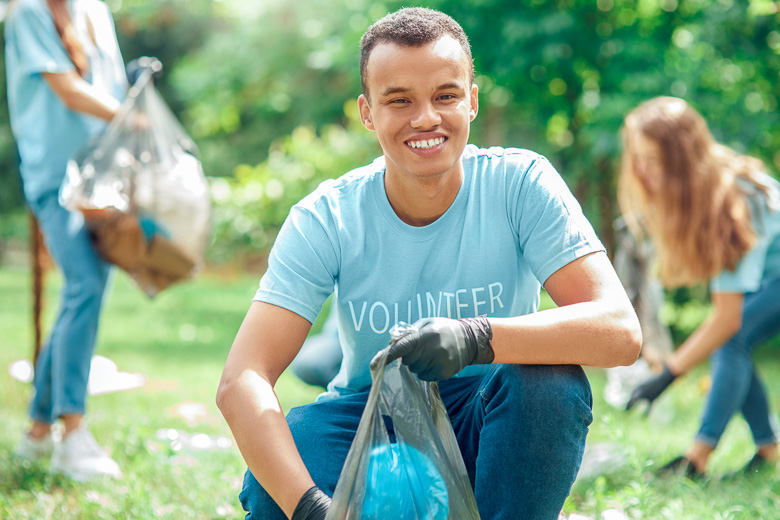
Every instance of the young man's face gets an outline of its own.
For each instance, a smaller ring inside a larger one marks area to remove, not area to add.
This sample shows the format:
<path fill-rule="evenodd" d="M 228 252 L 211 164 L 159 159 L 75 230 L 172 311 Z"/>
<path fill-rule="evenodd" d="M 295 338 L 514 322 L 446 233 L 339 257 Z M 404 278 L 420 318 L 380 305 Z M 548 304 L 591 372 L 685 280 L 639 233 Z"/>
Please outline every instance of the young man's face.
<path fill-rule="evenodd" d="M 477 86 L 470 84 L 470 63 L 460 44 L 453 38 L 446 36 L 437 41 L 418 47 L 399 46 L 388 43 L 379 44 L 371 52 L 366 68 L 366 81 L 369 99 L 361 95 L 358 101 L 364 127 L 375 132 L 385 155 L 388 175 L 395 175 L 428 178 L 461 171 L 460 157 L 468 139 L 470 123 L 477 115 Z"/>

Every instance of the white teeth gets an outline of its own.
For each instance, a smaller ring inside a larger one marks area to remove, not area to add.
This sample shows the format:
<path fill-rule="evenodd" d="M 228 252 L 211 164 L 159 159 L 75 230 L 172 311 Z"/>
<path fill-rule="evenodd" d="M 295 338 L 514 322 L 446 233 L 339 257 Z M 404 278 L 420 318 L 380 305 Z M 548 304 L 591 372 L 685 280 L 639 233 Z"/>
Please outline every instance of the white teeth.
<path fill-rule="evenodd" d="M 445 139 L 442 137 L 432 138 L 432 139 L 416 141 L 409 141 L 408 143 L 412 148 L 421 149 L 428 149 L 443 143 Z"/>

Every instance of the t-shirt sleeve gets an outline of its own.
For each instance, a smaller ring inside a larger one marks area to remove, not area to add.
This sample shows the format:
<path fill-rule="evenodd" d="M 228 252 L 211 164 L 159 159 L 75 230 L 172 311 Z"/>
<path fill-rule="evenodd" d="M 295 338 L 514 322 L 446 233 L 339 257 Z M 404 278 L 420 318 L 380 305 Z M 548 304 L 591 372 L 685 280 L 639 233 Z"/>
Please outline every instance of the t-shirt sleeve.
<path fill-rule="evenodd" d="M 725 270 L 716 277 L 711 280 L 710 287 L 712 292 L 745 293 L 756 292 L 761 286 L 764 268 L 769 242 L 765 237 L 761 237 L 758 242 L 742 259 L 737 265 L 734 271 L 729 271 Z"/>
<path fill-rule="evenodd" d="M 15 47 L 19 55 L 19 62 L 27 74 L 32 75 L 42 73 L 62 73 L 72 71 L 75 67 L 67 53 L 57 32 L 50 14 L 44 9 L 37 9 L 27 3 L 19 3 L 14 9 L 7 23 L 11 23 L 10 32 L 16 43 Z"/>
<path fill-rule="evenodd" d="M 711 292 L 749 293 L 757 291 L 762 285 L 767 256 L 770 244 L 770 239 L 765 224 L 769 219 L 767 202 L 763 195 L 752 188 L 748 187 L 750 190 L 748 198 L 752 216 L 752 225 L 758 236 L 756 244 L 743 257 L 733 271 L 724 270 L 710 282 Z"/>
<path fill-rule="evenodd" d="M 324 302 L 333 291 L 337 276 L 338 256 L 333 233 L 326 213 L 320 214 L 300 206 L 294 206 L 284 223 L 269 256 L 268 269 L 261 279 L 259 288 L 255 295 L 254 300 L 273 304 L 289 310 L 314 323 Z"/>
<path fill-rule="evenodd" d="M 520 177 L 517 191 L 516 216 L 518 240 L 523 256 L 530 266 L 533 273 L 542 284 L 556 271 L 571 262 L 588 254 L 605 249 L 590 223 L 584 215 L 580 205 L 554 167 L 544 157 L 538 157 Z"/>

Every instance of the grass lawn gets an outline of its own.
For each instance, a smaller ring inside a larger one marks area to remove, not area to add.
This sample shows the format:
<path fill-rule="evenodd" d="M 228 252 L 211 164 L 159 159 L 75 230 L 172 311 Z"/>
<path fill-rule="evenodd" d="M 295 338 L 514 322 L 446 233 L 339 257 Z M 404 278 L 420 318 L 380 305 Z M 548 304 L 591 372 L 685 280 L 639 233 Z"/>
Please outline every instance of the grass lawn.
<path fill-rule="evenodd" d="M 259 274 L 205 273 L 195 280 L 169 289 L 149 301 L 122 272 L 118 272 L 106 305 L 96 352 L 116 362 L 120 371 L 145 374 L 147 382 L 142 388 L 94 396 L 88 400 L 90 428 L 123 468 L 124 479 L 81 484 L 48 475 L 46 465 L 22 463 L 11 455 L 19 436 L 27 424 L 26 408 L 31 386 L 13 379 L 5 368 L 13 361 L 31 357 L 32 339 L 29 271 L 21 267 L 0 267 L 0 366 L 0 396 L 5 418 L 0 424 L 0 519 L 210 519 L 243 517 L 237 499 L 245 466 L 236 447 L 198 450 L 169 438 L 172 429 L 182 436 L 203 433 L 214 439 L 230 439 L 230 433 L 214 403 L 214 395 L 227 352 L 257 285 Z M 628 413 L 611 408 L 602 398 L 605 382 L 604 370 L 588 370 L 595 397 L 594 418 L 588 446 L 605 446 L 625 460 L 619 469 L 577 482 L 564 508 L 568 516 L 595 519 L 612 508 L 633 519 L 780 519 L 780 474 L 726 481 L 717 478 L 700 485 L 682 478 L 655 479 L 652 469 L 684 451 L 697 429 L 706 383 L 706 367 L 680 380 L 660 399 L 647 418 L 640 411 Z M 743 421 L 734 419 L 712 463 L 713 474 L 721 475 L 742 466 L 755 451 Z M 763 348 L 758 360 L 775 409 L 780 409 L 780 347 Z M 313 400 L 318 392 L 285 372 L 277 387 L 284 409 Z M 52 271 L 47 280 L 45 324 L 51 323 L 59 281 Z"/>

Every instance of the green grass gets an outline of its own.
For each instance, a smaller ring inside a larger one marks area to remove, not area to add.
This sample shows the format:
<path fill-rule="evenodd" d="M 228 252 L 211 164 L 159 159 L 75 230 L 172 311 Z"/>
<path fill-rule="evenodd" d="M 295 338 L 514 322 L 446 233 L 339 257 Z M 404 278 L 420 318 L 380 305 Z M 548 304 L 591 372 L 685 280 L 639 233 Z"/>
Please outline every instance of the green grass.
<path fill-rule="evenodd" d="M 655 469 L 685 452 L 698 429 L 708 380 L 706 367 L 700 367 L 680 380 L 656 401 L 647 417 L 642 410 L 623 411 L 614 409 L 602 399 L 605 380 L 599 370 L 588 370 L 594 393 L 594 420 L 587 444 L 615 443 L 626 459 L 626 465 L 613 473 L 577 482 L 564 510 L 588 514 L 594 518 L 607 509 L 619 509 L 630 519 L 780 519 L 780 471 L 773 471 L 765 476 L 752 476 L 729 480 L 726 475 L 741 468 L 753 455 L 755 450 L 749 430 L 741 417 L 733 419 L 710 462 L 710 479 L 700 484 L 681 477 L 655 477 Z M 780 407 L 780 366 L 775 348 L 760 353 L 757 361 L 775 411 Z"/>
<path fill-rule="evenodd" d="M 124 469 L 124 479 L 81 484 L 48 475 L 46 465 L 19 462 L 10 454 L 27 423 L 26 409 L 31 387 L 9 377 L 6 367 L 13 361 L 31 356 L 32 338 L 29 270 L 21 267 L 0 267 L 0 328 L 2 335 L 0 354 L 0 396 L 5 418 L 0 424 L 0 519 L 210 519 L 243 517 L 237 499 L 245 466 L 236 448 L 207 451 L 181 449 L 157 437 L 158 431 L 172 427 L 184 432 L 231 437 L 213 401 L 225 357 L 257 285 L 259 274 L 204 274 L 192 281 L 171 288 L 149 301 L 122 272 L 118 272 L 108 299 L 99 335 L 97 352 L 117 362 L 120 371 L 144 373 L 148 379 L 144 388 L 90 397 L 88 404 L 89 427 Z M 612 408 L 602 399 L 605 382 L 604 370 L 588 369 L 595 396 L 594 421 L 587 444 L 613 443 L 627 463 L 617 471 L 577 482 L 564 510 L 597 519 L 604 510 L 617 509 L 632 519 L 770 519 L 780 517 L 780 474 L 726 481 L 717 478 L 700 485 L 681 478 L 654 479 L 653 469 L 685 450 L 696 431 L 704 397 L 700 382 L 706 379 L 706 366 L 701 368 L 679 381 L 660 399 L 647 418 L 639 411 L 628 413 Z M 753 454 L 752 440 L 741 418 L 733 421 L 711 463 L 715 477 L 741 467 Z M 776 345 L 761 350 L 757 359 L 775 409 L 780 409 L 780 351 Z M 318 392 L 285 372 L 277 388 L 284 409 L 313 400 Z M 45 324 L 50 324 L 60 281 L 52 271 L 47 279 Z M 177 403 L 200 402 L 206 412 L 191 423 L 173 412 Z"/>
<path fill-rule="evenodd" d="M 99 332 L 98 353 L 115 361 L 120 371 L 144 373 L 148 379 L 144 388 L 89 397 L 87 418 L 91 430 L 124 470 L 123 480 L 80 484 L 47 474 L 45 465 L 22 463 L 11 456 L 15 445 L 27 424 L 26 409 L 31 387 L 11 378 L 6 368 L 13 360 L 31 357 L 33 340 L 29 272 L 21 268 L 0 268 L 0 329 L 2 333 L 0 396 L 5 417 L 0 423 L 0 519 L 208 519 L 241 517 L 237 496 L 245 466 L 236 448 L 210 451 L 176 450 L 174 446 L 157 438 L 158 429 L 174 428 L 184 432 L 230 437 L 229 430 L 214 403 L 216 389 L 227 353 L 260 279 L 257 275 L 203 275 L 196 280 L 167 289 L 149 301 L 122 272 L 118 272 L 107 301 Z M 284 409 L 313 400 L 318 391 L 285 372 L 280 383 L 280 399 Z M 59 277 L 53 271 L 48 275 L 45 302 L 45 323 L 50 323 L 56 304 Z M 207 412 L 191 424 L 173 413 L 175 405 L 188 402 L 201 403 Z"/>

